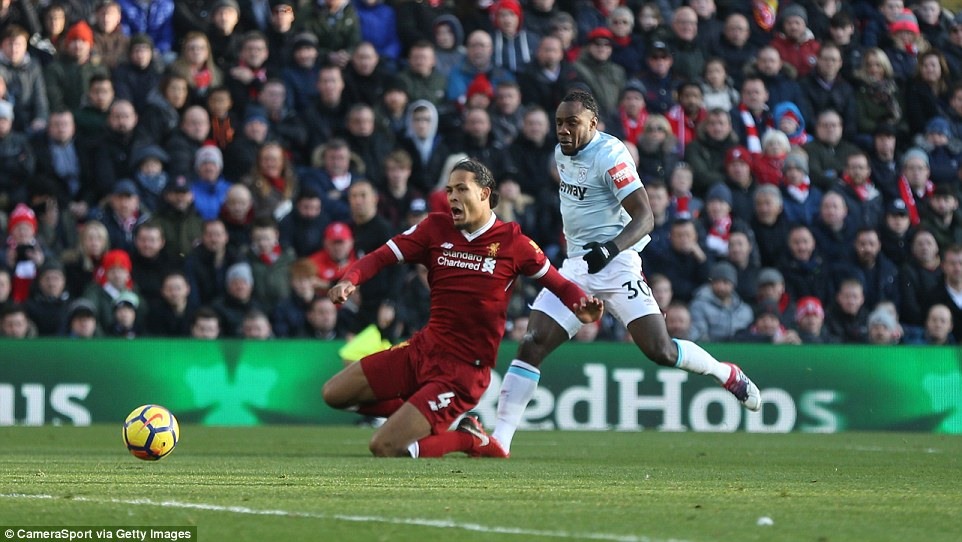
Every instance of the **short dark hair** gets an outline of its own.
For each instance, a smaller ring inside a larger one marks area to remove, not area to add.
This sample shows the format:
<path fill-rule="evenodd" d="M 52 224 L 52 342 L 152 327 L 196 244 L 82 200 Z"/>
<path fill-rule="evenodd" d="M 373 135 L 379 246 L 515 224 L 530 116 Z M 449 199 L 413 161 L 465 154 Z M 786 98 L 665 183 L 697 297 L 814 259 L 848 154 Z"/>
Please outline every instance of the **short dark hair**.
<path fill-rule="evenodd" d="M 196 311 L 192 320 L 192 324 L 195 324 L 198 320 L 207 319 L 216 319 L 220 324 L 220 319 L 219 315 L 212 307 L 208 306 L 201 306 Z"/>
<path fill-rule="evenodd" d="M 594 96 L 589 92 L 575 88 L 566 94 L 562 101 L 565 102 L 577 102 L 582 104 L 585 109 L 591 111 L 595 116 L 599 116 L 599 109 L 598 104 Z"/>
<path fill-rule="evenodd" d="M 457 171 L 464 171 L 473 174 L 475 182 L 480 186 L 491 189 L 490 204 L 492 208 L 497 206 L 499 198 L 496 188 L 496 183 L 493 175 L 489 168 L 478 160 L 470 158 L 459 162 L 452 168 L 452 172 Z"/>

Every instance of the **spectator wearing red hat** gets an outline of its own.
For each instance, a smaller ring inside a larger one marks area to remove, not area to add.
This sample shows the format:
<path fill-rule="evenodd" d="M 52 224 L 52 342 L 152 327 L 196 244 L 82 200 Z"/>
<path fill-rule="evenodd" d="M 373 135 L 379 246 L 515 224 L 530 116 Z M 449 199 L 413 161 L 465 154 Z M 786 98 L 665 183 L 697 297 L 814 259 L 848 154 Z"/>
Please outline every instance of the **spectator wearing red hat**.
<path fill-rule="evenodd" d="M 610 30 L 604 27 L 599 27 L 590 31 L 587 36 L 587 42 L 574 66 L 576 72 L 580 81 L 585 83 L 599 105 L 599 112 L 602 118 L 612 115 L 617 109 L 620 94 L 626 83 L 626 75 L 623 67 L 611 61 L 614 41 L 614 35 Z"/>
<path fill-rule="evenodd" d="M 114 303 L 123 293 L 131 293 L 141 298 L 132 281 L 132 262 L 128 253 L 121 249 L 112 249 L 105 254 L 100 265 L 94 274 L 94 280 L 85 290 L 82 297 L 93 304 L 96 318 L 99 325 L 102 329 L 110 329 L 114 323 Z M 146 316 L 146 307 L 142 306 L 138 311 L 141 318 Z"/>
<path fill-rule="evenodd" d="M 8 223 L 8 235 L 6 244 L 0 250 L 5 252 L 2 260 L 8 269 L 12 270 L 11 277 L 11 291 L 10 298 L 17 303 L 21 303 L 28 298 L 31 285 L 37 275 L 37 270 L 49 256 L 36 236 L 38 225 L 36 216 L 33 210 L 25 204 L 19 203 L 10 215 Z"/>
<path fill-rule="evenodd" d="M 803 344 L 823 344 L 836 343 L 837 339 L 828 333 L 824 326 L 825 313 L 821 301 L 816 297 L 809 296 L 799 299 L 796 305 L 795 318 L 798 334 L 801 339 Z"/>
<path fill-rule="evenodd" d="M 350 265 L 358 259 L 354 250 L 354 237 L 349 226 L 343 222 L 333 222 L 327 226 L 324 236 L 324 248 L 308 257 L 316 265 L 319 281 L 317 286 L 319 295 L 326 295 L 328 289 L 337 282 Z"/>
<path fill-rule="evenodd" d="M 61 53 L 45 68 L 44 75 L 50 111 L 67 110 L 73 111 L 80 108 L 91 78 L 97 73 L 109 76 L 109 72 L 102 66 L 95 64 L 91 61 L 91 53 L 94 43 L 93 29 L 85 22 L 81 21 L 72 26 L 66 33 Z"/>
<path fill-rule="evenodd" d="M 528 32 L 524 27 L 524 17 L 522 7 L 518 0 L 498 0 L 491 5 L 489 12 L 494 28 L 492 35 L 494 54 L 493 58 L 495 66 L 503 68 L 516 74 L 532 61 L 538 45 L 538 37 Z"/>
<path fill-rule="evenodd" d="M 477 108 L 488 109 L 491 105 L 494 98 L 494 88 L 490 81 L 483 73 L 479 73 L 470 83 L 467 88 L 465 103 L 465 109 Z"/>
<path fill-rule="evenodd" d="M 918 53 L 928 48 L 928 43 L 921 35 L 917 19 L 912 11 L 903 7 L 901 12 L 892 17 L 893 9 L 881 9 L 888 22 L 888 34 L 892 44 L 884 49 L 892 65 L 895 80 L 901 84 L 910 79 L 916 73 Z M 883 1 L 883 6 L 891 4 L 892 0 Z"/>

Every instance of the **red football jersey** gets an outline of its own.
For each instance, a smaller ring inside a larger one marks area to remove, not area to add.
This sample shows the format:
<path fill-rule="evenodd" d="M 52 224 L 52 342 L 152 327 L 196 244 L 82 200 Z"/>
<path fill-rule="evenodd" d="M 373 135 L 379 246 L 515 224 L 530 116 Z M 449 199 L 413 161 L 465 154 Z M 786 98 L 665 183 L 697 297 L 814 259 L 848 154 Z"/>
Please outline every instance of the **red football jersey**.
<path fill-rule="evenodd" d="M 432 213 L 417 225 L 388 241 L 388 246 L 400 260 L 411 263 L 423 263 L 428 269 L 431 301 L 429 322 L 422 331 L 432 343 L 453 354 L 453 359 L 477 365 L 494 366 L 499 343 L 502 339 L 513 282 L 518 275 L 541 278 L 551 265 L 538 245 L 522 233 L 518 224 L 495 219 L 471 238 L 455 227 L 450 214 Z"/>

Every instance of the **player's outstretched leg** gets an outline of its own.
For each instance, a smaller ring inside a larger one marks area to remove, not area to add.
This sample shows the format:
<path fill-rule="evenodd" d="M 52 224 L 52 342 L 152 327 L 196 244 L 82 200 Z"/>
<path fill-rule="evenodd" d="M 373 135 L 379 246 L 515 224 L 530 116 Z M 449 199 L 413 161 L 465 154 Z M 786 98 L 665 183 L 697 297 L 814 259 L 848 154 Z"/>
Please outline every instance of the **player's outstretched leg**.
<path fill-rule="evenodd" d="M 759 389 L 740 368 L 733 364 L 720 362 L 693 341 L 670 338 L 665 327 L 664 320 L 660 315 L 649 315 L 634 320 L 627 327 L 634 341 L 648 358 L 660 365 L 679 368 L 697 374 L 711 375 L 721 385 L 735 396 L 741 404 L 751 411 L 759 411 L 761 406 L 761 395 Z"/>

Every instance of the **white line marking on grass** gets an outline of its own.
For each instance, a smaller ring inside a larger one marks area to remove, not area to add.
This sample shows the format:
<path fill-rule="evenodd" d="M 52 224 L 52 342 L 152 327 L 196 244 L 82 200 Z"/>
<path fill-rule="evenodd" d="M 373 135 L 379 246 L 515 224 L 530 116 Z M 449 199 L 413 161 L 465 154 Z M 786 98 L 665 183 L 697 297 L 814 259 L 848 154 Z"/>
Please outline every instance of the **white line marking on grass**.
<path fill-rule="evenodd" d="M 483 525 L 474 523 L 461 523 L 450 520 L 439 520 L 419 518 L 399 518 L 337 514 L 330 514 L 264 509 L 255 509 L 246 507 L 172 501 L 156 501 L 148 499 L 101 499 L 77 496 L 63 498 L 69 501 L 108 504 L 118 504 L 142 506 L 150 506 L 220 512 L 259 516 L 282 516 L 364 523 L 382 523 L 396 525 L 407 525 L 446 529 L 454 529 L 484 533 L 525 536 L 537 536 L 549 538 L 587 540 L 598 540 L 616 542 L 686 542 L 678 539 L 654 539 L 646 536 L 622 535 L 603 533 L 582 533 L 562 531 L 554 531 Z M 0 498 L 9 499 L 35 499 L 40 500 L 61 498 L 54 495 L 36 494 L 0 494 Z"/>

